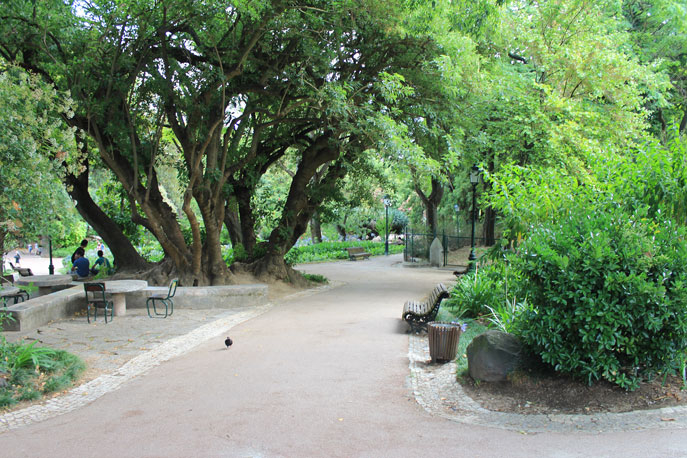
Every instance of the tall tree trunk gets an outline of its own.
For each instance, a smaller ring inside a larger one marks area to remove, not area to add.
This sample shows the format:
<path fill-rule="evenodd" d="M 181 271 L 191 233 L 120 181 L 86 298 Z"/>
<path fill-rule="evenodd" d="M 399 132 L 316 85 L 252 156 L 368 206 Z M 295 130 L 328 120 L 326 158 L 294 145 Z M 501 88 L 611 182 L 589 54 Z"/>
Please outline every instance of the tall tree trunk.
<path fill-rule="evenodd" d="M 224 221 L 226 227 L 233 247 L 236 247 L 243 244 L 243 235 L 241 229 L 240 220 L 238 210 L 238 205 L 235 198 L 233 197 L 228 199 L 225 206 Z"/>
<path fill-rule="evenodd" d="M 270 235 L 266 255 L 254 261 L 250 266 L 250 270 L 259 278 L 270 276 L 274 278 L 287 279 L 291 281 L 299 281 L 300 276 L 286 265 L 284 257 L 287 252 L 307 229 L 308 223 L 322 200 L 322 196 L 331 195 L 347 171 L 343 163 L 343 158 L 339 157 L 339 150 L 330 145 L 331 134 L 325 132 L 302 153 L 302 159 L 292 181 L 280 221 Z M 325 174 L 318 180 L 312 180 L 319 167 L 335 159 L 337 162 L 328 167 Z"/>
<path fill-rule="evenodd" d="M 322 242 L 322 237 L 320 219 L 319 212 L 315 211 L 310 221 L 311 236 L 313 244 L 318 244 Z"/>
<path fill-rule="evenodd" d="M 243 246 L 249 256 L 252 256 L 257 240 L 255 232 L 255 220 L 252 212 L 251 203 L 251 193 L 249 189 L 242 187 L 235 188 L 235 194 L 238 205 Z"/>
<path fill-rule="evenodd" d="M 485 210 L 484 222 L 483 227 L 483 236 L 484 242 L 486 246 L 493 246 L 495 243 L 495 229 L 496 213 L 490 205 Z"/>
<path fill-rule="evenodd" d="M 118 269 L 125 270 L 139 270 L 152 267 L 136 250 L 117 224 L 106 214 L 100 208 L 92 199 L 88 190 L 88 183 L 89 171 L 86 164 L 78 176 L 68 173 L 63 177 L 68 193 L 76 202 L 76 209 L 84 219 L 103 239 L 112 253 Z"/>
<path fill-rule="evenodd" d="M 415 185 L 415 190 L 423 203 L 426 210 L 428 227 L 431 233 L 435 235 L 438 233 L 438 207 L 442 199 L 444 192 L 444 190 L 440 182 L 437 178 L 432 177 L 431 182 L 431 191 L 428 196 L 424 193 L 418 184 Z"/>

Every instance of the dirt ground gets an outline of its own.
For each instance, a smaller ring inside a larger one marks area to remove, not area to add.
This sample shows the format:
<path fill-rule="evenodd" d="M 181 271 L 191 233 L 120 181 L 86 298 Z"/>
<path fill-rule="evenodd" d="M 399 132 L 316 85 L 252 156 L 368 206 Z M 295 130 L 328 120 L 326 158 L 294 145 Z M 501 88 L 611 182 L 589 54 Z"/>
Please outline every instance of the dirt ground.
<path fill-rule="evenodd" d="M 476 382 L 467 374 L 459 380 L 465 392 L 487 410 L 525 414 L 548 414 L 552 413 L 585 414 L 604 412 L 621 412 L 687 405 L 687 391 L 683 391 L 682 377 L 673 376 L 644 383 L 637 390 L 630 392 L 606 382 L 589 386 L 585 383 L 573 380 L 568 377 L 537 373 L 515 372 L 504 382 Z"/>

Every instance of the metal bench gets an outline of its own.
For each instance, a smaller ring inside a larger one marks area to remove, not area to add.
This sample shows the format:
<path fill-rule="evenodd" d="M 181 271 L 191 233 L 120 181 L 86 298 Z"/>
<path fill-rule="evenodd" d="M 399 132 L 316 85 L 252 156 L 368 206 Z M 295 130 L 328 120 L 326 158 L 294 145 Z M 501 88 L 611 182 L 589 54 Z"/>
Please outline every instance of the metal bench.
<path fill-rule="evenodd" d="M 12 269 L 19 273 L 20 276 L 32 276 L 34 275 L 30 268 L 24 268 L 16 266 L 14 266 L 11 262 L 9 263 Z"/>
<path fill-rule="evenodd" d="M 411 331 L 417 332 L 421 329 L 426 329 L 427 323 L 435 320 L 442 300 L 450 296 L 449 292 L 444 285 L 440 283 L 432 290 L 426 302 L 414 301 L 407 301 L 404 305 L 402 317 L 410 326 Z"/>
<path fill-rule="evenodd" d="M 349 247 L 351 248 L 346 248 L 350 260 L 356 260 L 359 258 L 368 259 L 371 254 L 367 252 L 365 252 L 364 248 L 360 247 Z"/>
<path fill-rule="evenodd" d="M 20 289 L 16 293 L 8 294 L 4 294 L 0 301 L 1 302 L 9 300 L 7 299 L 12 299 L 14 304 L 15 304 L 29 300 L 29 294 L 24 290 Z M 0 278 L 0 286 L 5 287 L 14 287 L 14 275 L 3 275 Z"/>

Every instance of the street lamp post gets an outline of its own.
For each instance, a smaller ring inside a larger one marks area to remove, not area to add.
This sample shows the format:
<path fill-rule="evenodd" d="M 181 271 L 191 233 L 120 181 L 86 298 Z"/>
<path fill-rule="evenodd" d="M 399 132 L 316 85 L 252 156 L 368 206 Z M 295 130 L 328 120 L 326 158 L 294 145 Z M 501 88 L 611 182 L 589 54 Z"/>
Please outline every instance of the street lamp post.
<path fill-rule="evenodd" d="M 474 270 L 475 268 L 476 255 L 475 250 L 475 232 L 476 210 L 476 187 L 478 183 L 480 176 L 480 172 L 478 167 L 475 163 L 471 169 L 470 176 L 470 182 L 472 185 L 472 216 L 471 239 L 471 251 L 468 258 L 469 263 L 468 270 Z"/>
<path fill-rule="evenodd" d="M 50 275 L 54 275 L 54 270 L 52 252 L 52 248 L 51 237 L 48 238 L 49 244 L 49 256 L 50 260 L 48 268 L 49 269 L 49 273 Z"/>
<path fill-rule="evenodd" d="M 389 248 L 388 243 L 389 233 L 388 210 L 391 203 L 390 199 L 388 195 L 386 195 L 383 200 L 385 208 L 385 255 L 388 256 L 389 254 Z"/>

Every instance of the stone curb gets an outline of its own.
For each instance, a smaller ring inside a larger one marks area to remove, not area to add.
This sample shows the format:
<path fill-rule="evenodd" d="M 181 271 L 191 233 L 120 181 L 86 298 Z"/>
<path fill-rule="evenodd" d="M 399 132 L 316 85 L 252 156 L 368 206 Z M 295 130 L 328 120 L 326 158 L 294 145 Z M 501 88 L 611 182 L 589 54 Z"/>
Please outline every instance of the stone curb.
<path fill-rule="evenodd" d="M 491 411 L 483 408 L 465 393 L 456 381 L 456 364 L 452 362 L 441 365 L 432 364 L 426 337 L 410 334 L 409 339 L 409 384 L 418 403 L 430 414 L 460 423 L 498 428 L 525 433 L 555 432 L 564 433 L 578 432 L 589 433 L 615 432 L 660 429 L 664 430 L 687 428 L 687 406 L 676 407 L 620 413 L 606 413 L 585 415 L 565 414 L 538 414 L 526 415 Z"/>

